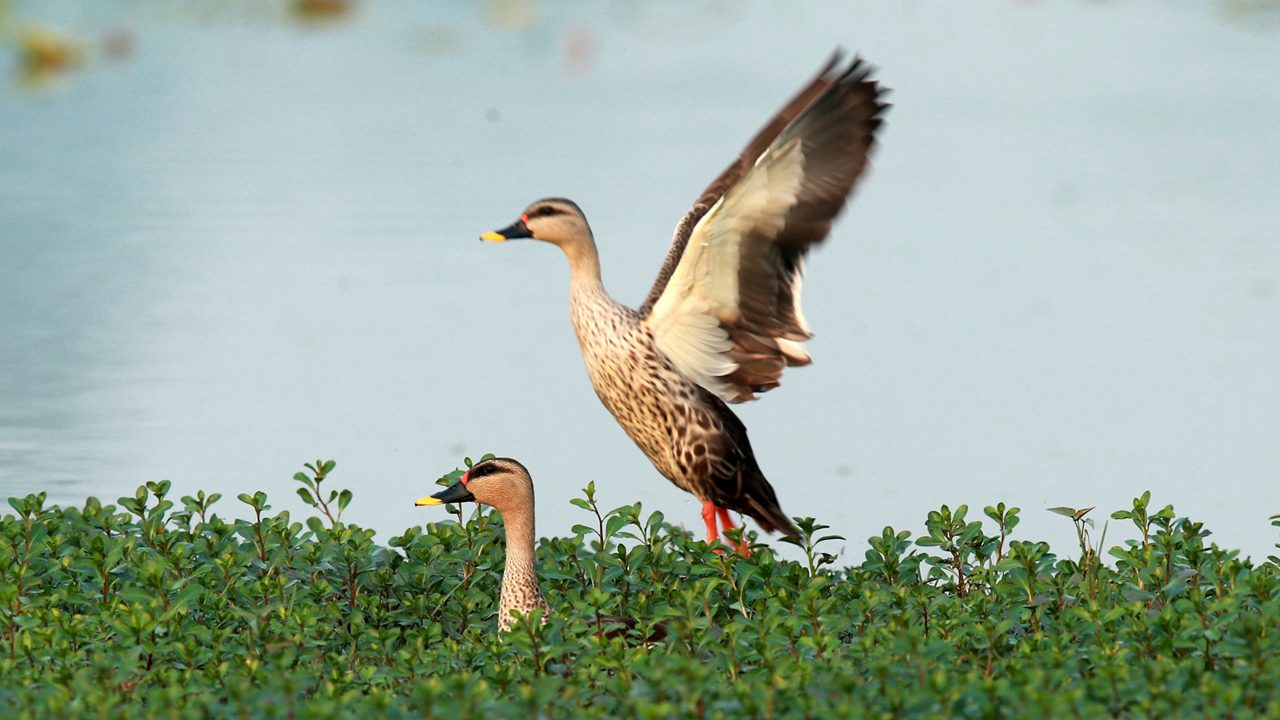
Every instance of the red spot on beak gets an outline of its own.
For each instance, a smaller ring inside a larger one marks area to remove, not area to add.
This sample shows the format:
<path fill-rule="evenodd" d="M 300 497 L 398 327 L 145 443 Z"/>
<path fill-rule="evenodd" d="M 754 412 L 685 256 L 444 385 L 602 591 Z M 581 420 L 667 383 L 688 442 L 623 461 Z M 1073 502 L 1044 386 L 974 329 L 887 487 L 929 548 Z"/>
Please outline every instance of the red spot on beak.
<path fill-rule="evenodd" d="M 470 470 L 466 471 L 460 480 L 460 482 L 465 486 L 469 481 L 469 476 Z"/>
<path fill-rule="evenodd" d="M 527 213 L 523 213 L 520 217 L 521 221 L 527 224 L 529 217 Z"/>

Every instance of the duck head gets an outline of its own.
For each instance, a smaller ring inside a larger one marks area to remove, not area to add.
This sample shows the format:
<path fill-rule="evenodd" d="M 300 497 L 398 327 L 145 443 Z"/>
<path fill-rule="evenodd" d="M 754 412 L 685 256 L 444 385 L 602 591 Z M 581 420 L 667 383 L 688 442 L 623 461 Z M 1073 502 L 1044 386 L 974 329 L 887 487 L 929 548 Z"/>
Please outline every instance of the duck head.
<path fill-rule="evenodd" d="M 516 222 L 505 228 L 480 235 L 482 240 L 496 242 L 518 239 L 532 239 L 546 241 L 561 247 L 593 236 L 584 214 L 575 202 L 562 198 L 546 198 L 529 205 Z"/>
<path fill-rule="evenodd" d="M 533 484 L 528 470 L 518 461 L 508 458 L 496 458 L 475 464 L 464 474 L 459 482 L 439 492 L 419 499 L 414 504 L 418 506 L 428 506 L 449 503 L 474 502 L 494 507 L 501 513 L 508 510 L 529 511 L 533 505 Z"/>

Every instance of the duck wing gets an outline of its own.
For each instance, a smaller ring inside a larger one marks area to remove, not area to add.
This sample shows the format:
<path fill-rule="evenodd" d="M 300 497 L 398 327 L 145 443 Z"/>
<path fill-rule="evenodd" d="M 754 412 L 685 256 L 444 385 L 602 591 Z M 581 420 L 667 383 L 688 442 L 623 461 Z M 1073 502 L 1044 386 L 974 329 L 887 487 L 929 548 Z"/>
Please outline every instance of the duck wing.
<path fill-rule="evenodd" d="M 676 227 L 672 242 L 656 281 L 639 309 L 640 315 L 647 315 L 663 292 L 683 253 L 693 229 L 710 208 L 736 183 L 744 176 L 788 124 L 839 78 L 833 72 L 842 59 L 841 51 L 837 50 L 812 80 L 800 91 L 756 134 L 735 159 L 705 190 Z"/>
<path fill-rule="evenodd" d="M 686 377 L 729 402 L 742 402 L 777 386 L 784 368 L 811 362 L 800 343 L 812 336 L 801 309 L 800 294 L 806 253 L 810 247 L 824 239 L 866 165 L 886 105 L 879 83 L 869 79 L 872 68 L 857 58 L 845 70 L 825 69 L 773 122 L 777 122 L 807 93 L 816 93 L 735 179 L 736 162 L 704 194 L 705 200 L 726 177 L 731 179 L 681 243 L 679 228 L 667 261 L 675 264 L 645 315 L 643 321 L 666 358 Z M 768 134 L 769 126 L 751 144 Z M 749 145 L 739 162 L 753 149 Z"/>

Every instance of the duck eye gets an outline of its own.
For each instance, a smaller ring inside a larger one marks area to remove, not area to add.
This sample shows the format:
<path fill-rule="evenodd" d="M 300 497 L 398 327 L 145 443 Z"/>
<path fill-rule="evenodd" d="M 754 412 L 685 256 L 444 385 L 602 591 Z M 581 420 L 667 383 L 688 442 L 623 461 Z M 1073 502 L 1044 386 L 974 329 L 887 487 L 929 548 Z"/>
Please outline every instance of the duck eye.
<path fill-rule="evenodd" d="M 549 216 L 557 214 L 557 210 L 553 207 L 549 206 L 544 206 L 537 209 L 533 214 L 536 216 Z"/>
<path fill-rule="evenodd" d="M 490 464 L 477 464 L 471 468 L 468 474 L 469 481 L 473 481 L 477 478 L 498 473 L 498 468 Z"/>

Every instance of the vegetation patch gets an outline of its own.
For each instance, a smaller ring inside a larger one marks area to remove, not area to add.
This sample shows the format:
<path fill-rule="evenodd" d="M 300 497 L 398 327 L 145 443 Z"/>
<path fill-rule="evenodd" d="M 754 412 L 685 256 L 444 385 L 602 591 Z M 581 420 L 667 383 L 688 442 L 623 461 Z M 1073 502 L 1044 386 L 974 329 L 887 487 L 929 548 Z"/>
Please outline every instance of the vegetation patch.
<path fill-rule="evenodd" d="M 871 539 L 861 564 L 841 569 L 823 548 L 837 538 L 811 519 L 802 520 L 804 562 L 784 561 L 762 544 L 747 559 L 719 553 L 636 504 L 604 512 L 590 487 L 574 503 L 585 510 L 571 537 L 541 540 L 538 554 L 543 591 L 554 610 L 545 625 L 528 618 L 506 636 L 495 631 L 503 546 L 500 518 L 482 508 L 409 530 L 382 547 L 370 531 L 340 521 L 352 495 L 323 486 L 333 462 L 317 462 L 298 475 L 302 498 L 318 512 L 301 523 L 286 512 L 273 513 L 263 493 L 239 495 L 252 519 L 225 520 L 214 511 L 218 494 L 170 498 L 169 482 L 149 483 L 112 506 L 91 498 L 80 508 L 47 506 L 43 493 L 8 500 L 13 512 L 0 519 L 0 717 L 677 717 L 1280 716 L 1280 558 L 1255 563 L 1207 542 L 1205 528 L 1141 497 L 1111 518 L 1135 524 L 1141 537 L 1110 548 L 1093 541 L 1088 509 L 1055 508 L 1077 525 L 1080 549 L 1057 558 L 1046 543 L 1014 539 L 1020 510 L 996 504 L 972 519 L 964 506 L 930 512 L 921 536 L 889 528 Z M 619 635 L 610 616 L 630 616 L 639 622 Z M 667 633 L 659 643 L 643 642 L 660 623 Z"/>

